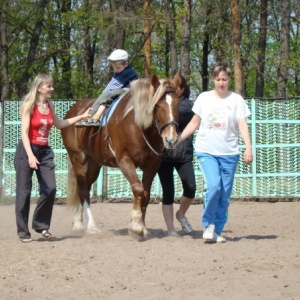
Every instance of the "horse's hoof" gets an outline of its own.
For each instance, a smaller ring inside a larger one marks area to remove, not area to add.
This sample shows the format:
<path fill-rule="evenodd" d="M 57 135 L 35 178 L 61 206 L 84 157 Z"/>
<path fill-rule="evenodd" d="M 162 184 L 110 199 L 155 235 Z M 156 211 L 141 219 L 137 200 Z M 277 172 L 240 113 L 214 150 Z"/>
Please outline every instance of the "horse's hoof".
<path fill-rule="evenodd" d="M 145 226 L 143 232 L 144 237 L 147 237 L 148 236 L 148 232 Z"/>
<path fill-rule="evenodd" d="M 143 224 L 139 222 L 130 222 L 128 226 L 128 229 L 140 235 L 143 233 L 144 229 L 145 228 Z"/>
<path fill-rule="evenodd" d="M 75 225 L 72 227 L 72 231 L 76 232 L 77 233 L 83 233 L 84 231 L 84 227 L 81 225 Z"/>
<path fill-rule="evenodd" d="M 144 235 L 143 232 L 139 233 L 135 232 L 128 228 L 128 233 L 130 237 L 138 241 L 142 241 L 144 239 Z"/>
<path fill-rule="evenodd" d="M 128 227 L 128 231 L 130 236 L 136 239 L 138 239 L 146 237 L 148 233 L 146 228 L 142 223 L 134 222 L 130 222 Z"/>
<path fill-rule="evenodd" d="M 86 232 L 88 234 L 94 234 L 101 233 L 101 230 L 96 227 L 91 227 L 93 228 L 88 228 Z"/>

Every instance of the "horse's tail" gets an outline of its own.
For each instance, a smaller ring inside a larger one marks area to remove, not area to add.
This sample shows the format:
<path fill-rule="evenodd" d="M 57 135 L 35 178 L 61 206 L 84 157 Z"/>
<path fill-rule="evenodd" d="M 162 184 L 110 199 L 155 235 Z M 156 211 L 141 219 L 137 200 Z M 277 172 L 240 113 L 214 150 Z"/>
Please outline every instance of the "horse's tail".
<path fill-rule="evenodd" d="M 67 198 L 66 203 L 68 208 L 72 209 L 76 209 L 77 208 L 79 203 L 80 203 L 80 199 L 78 195 L 78 186 L 74 171 L 72 164 L 68 155 L 68 181 Z"/>

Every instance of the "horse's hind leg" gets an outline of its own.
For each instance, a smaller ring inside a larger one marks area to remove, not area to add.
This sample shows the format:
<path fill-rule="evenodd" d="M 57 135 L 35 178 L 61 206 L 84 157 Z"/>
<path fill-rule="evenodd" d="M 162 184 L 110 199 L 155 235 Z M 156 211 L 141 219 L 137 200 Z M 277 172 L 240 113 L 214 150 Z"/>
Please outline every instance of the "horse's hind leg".
<path fill-rule="evenodd" d="M 101 231 L 98 229 L 93 217 L 90 206 L 90 199 L 88 196 L 88 201 L 84 201 L 83 204 L 83 211 L 84 209 L 87 225 L 87 233 L 89 234 L 93 234 Z M 86 175 L 86 179 L 88 190 L 90 192 L 92 184 L 96 181 L 96 180 L 99 174 L 101 168 L 95 161 L 89 160 L 88 163 L 87 171 Z"/>
<path fill-rule="evenodd" d="M 75 208 L 75 213 L 73 223 L 73 230 L 79 231 L 83 229 L 83 216 L 82 211 L 84 210 L 86 218 L 87 226 L 87 233 L 95 233 L 99 231 L 93 218 L 90 207 L 90 197 L 89 192 L 92 184 L 97 178 L 100 170 L 100 166 L 95 162 L 90 160 L 83 162 L 82 156 L 80 153 L 79 155 L 73 154 L 70 158 L 72 162 L 74 173 L 75 178 L 76 176 L 76 183 L 71 187 L 69 182 L 69 187 L 73 192 L 72 206 Z"/>
<path fill-rule="evenodd" d="M 73 163 L 71 163 L 71 160 L 69 155 L 68 157 L 68 182 L 67 205 L 69 208 L 74 209 L 73 224 L 72 230 L 78 232 L 80 232 L 84 230 L 83 223 L 83 208 L 81 204 L 79 196 L 77 179 L 74 172 Z"/>
<path fill-rule="evenodd" d="M 72 230 L 78 232 L 82 232 L 84 230 L 83 221 L 83 208 L 80 202 L 78 202 L 78 204 L 75 210 L 73 218 L 73 226 Z"/>

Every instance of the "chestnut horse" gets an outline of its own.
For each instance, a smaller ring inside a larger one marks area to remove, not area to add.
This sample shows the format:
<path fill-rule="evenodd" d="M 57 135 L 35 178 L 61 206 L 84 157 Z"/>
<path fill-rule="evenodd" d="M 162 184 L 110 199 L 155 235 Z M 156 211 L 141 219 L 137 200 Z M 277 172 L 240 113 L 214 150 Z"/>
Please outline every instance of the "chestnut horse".
<path fill-rule="evenodd" d="M 91 186 L 96 180 L 102 165 L 119 168 L 131 185 L 133 196 L 133 207 L 128 228 L 130 232 L 143 236 L 147 235 L 145 224 L 146 211 L 150 198 L 151 185 L 160 165 L 162 152 L 164 148 L 170 149 L 174 148 L 178 139 L 177 130 L 179 99 L 175 91 L 182 76 L 178 73 L 170 79 L 159 80 L 155 74 L 150 78 L 139 79 L 131 83 L 130 88 L 118 103 L 106 125 L 102 127 L 78 127 L 72 126 L 62 129 L 62 136 L 64 145 L 67 150 L 70 162 L 68 178 L 68 191 L 67 204 L 75 209 L 73 230 L 83 230 L 83 211 L 85 212 L 87 227 L 87 233 L 93 233 L 99 231 L 92 216 L 90 204 L 90 192 Z M 93 104 L 94 99 L 85 99 L 77 102 L 67 113 L 65 118 L 77 116 Z M 142 169 L 142 182 L 137 176 L 136 167 Z"/>

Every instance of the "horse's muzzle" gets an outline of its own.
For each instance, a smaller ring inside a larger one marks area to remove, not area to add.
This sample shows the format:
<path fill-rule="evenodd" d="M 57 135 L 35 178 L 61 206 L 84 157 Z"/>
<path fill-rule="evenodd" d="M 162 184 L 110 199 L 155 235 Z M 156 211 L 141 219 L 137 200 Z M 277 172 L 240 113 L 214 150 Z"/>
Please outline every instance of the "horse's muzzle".
<path fill-rule="evenodd" d="M 164 142 L 164 147 L 167 149 L 175 149 L 178 139 L 178 135 L 177 135 L 173 137 L 165 137 Z"/>

